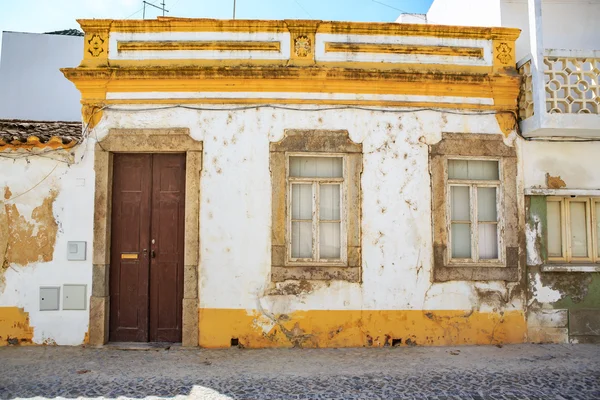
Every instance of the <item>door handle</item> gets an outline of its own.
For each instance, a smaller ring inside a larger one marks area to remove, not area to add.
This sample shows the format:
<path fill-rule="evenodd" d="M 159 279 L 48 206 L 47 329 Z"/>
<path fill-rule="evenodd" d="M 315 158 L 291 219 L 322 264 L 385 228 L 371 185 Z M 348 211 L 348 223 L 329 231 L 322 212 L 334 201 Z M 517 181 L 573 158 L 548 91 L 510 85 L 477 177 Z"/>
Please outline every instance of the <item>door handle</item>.
<path fill-rule="evenodd" d="M 151 250 L 151 258 L 156 258 L 156 255 L 155 250 Z"/>

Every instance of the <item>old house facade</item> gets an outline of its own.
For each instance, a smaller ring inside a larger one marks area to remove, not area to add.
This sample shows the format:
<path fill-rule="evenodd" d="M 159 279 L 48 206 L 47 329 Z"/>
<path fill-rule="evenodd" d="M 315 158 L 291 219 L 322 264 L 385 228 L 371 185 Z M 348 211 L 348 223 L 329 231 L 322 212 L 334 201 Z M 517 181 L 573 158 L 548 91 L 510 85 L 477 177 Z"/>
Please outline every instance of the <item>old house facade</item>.
<path fill-rule="evenodd" d="M 526 206 L 524 194 L 523 141 L 517 137 L 515 115 L 520 82 L 516 68 L 515 45 L 518 29 L 311 21 L 235 21 L 162 18 L 155 20 L 83 20 L 84 55 L 80 66 L 62 70 L 81 93 L 84 126 L 81 144 L 71 147 L 65 139 L 51 148 L 26 148 L 23 144 L 2 142 L 2 171 L 10 171 L 4 187 L 2 246 L 4 257 L 0 278 L 0 343 L 104 344 L 110 341 L 165 341 L 212 348 L 240 345 L 247 347 L 319 347 L 519 343 L 527 341 Z"/>

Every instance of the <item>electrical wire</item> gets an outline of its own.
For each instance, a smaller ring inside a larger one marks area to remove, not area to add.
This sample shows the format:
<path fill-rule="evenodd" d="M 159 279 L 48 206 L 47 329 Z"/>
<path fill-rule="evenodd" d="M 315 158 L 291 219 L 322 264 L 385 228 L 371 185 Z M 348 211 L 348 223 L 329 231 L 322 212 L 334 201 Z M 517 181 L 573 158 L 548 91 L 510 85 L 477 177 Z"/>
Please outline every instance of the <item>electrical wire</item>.
<path fill-rule="evenodd" d="M 24 192 L 21 193 L 17 195 L 13 196 L 8 199 L 7 199 L 3 202 L 7 202 L 12 201 L 17 198 L 24 195 L 37 187 L 43 182 L 55 171 L 59 164 L 57 163 L 51 171 L 45 176 L 36 184 Z"/>
<path fill-rule="evenodd" d="M 123 19 L 128 19 L 130 18 L 134 15 L 139 13 L 139 12 L 143 11 L 144 7 L 143 5 L 143 7 L 126 17 Z M 155 0 L 151 2 L 148 3 L 154 4 L 158 1 L 160 0 Z"/>
<path fill-rule="evenodd" d="M 420 112 L 438 112 L 444 114 L 471 116 L 482 115 L 511 114 L 517 122 L 518 117 L 515 111 L 492 111 L 482 110 L 462 111 L 450 109 L 429 107 L 425 108 L 408 108 L 398 109 L 348 105 L 349 106 L 309 107 L 297 107 L 274 104 L 262 104 L 232 107 L 207 107 L 178 104 L 173 105 L 148 107 L 129 107 L 104 105 L 93 110 L 84 126 L 81 140 L 86 142 L 86 149 L 81 156 L 80 161 L 84 159 L 90 142 L 89 140 L 90 133 L 93 133 L 95 141 L 103 151 L 107 151 L 98 138 L 96 130 L 90 128 L 91 122 L 96 114 L 105 110 L 117 112 L 134 112 L 157 111 L 181 108 L 189 110 L 215 112 L 229 112 L 255 110 L 266 108 L 289 111 L 312 112 L 354 110 L 385 113 L 402 114 Z M 600 138 L 572 137 L 524 137 L 520 131 L 518 123 L 515 123 L 514 129 L 519 137 L 526 141 L 555 142 L 599 142 Z M 65 150 L 60 148 L 37 153 L 30 153 L 11 155 L 0 154 L 0 157 L 5 158 L 17 159 L 35 156 L 45 157 L 48 153 Z M 70 165 L 69 161 L 62 161 Z"/>
<path fill-rule="evenodd" d="M 295 111 L 318 112 L 323 111 L 354 110 L 367 111 L 398 114 L 418 112 L 429 111 L 461 115 L 491 115 L 499 113 L 514 112 L 506 111 L 479 111 L 475 110 L 466 112 L 449 109 L 437 108 L 430 107 L 426 108 L 407 108 L 401 109 L 381 108 L 362 106 L 336 106 L 312 108 L 310 107 L 300 107 L 286 106 L 274 104 L 262 104 L 224 108 L 218 107 L 209 107 L 193 106 L 181 104 L 172 105 L 140 108 L 131 108 L 116 106 L 106 106 L 101 108 L 114 111 L 129 111 L 133 112 L 140 111 L 148 111 L 165 110 L 179 108 L 201 111 L 224 111 L 222 112 L 254 110 L 264 108 L 278 109 L 289 111 Z"/>
<path fill-rule="evenodd" d="M 308 16 L 312 19 L 314 19 L 312 15 L 304 8 L 298 0 L 294 0 L 294 1 Z"/>
<path fill-rule="evenodd" d="M 406 14 L 416 15 L 415 16 L 425 21 L 427 21 L 427 19 L 423 17 L 422 17 L 418 14 L 414 13 L 410 13 L 404 10 L 394 7 L 382 2 L 375 0 L 371 0 L 372 2 L 377 3 L 384 6 Z"/>

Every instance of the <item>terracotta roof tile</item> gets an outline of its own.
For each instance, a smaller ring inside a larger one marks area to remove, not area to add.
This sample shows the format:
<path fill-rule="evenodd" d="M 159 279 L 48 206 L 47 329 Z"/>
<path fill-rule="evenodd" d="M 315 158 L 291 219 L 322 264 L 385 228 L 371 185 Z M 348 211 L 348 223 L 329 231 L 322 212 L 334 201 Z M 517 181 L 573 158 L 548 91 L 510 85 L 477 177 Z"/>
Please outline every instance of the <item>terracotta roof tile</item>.
<path fill-rule="evenodd" d="M 0 120 L 0 151 L 23 149 L 42 148 L 69 148 L 74 146 L 82 141 L 82 122 L 42 121 L 8 120 Z"/>

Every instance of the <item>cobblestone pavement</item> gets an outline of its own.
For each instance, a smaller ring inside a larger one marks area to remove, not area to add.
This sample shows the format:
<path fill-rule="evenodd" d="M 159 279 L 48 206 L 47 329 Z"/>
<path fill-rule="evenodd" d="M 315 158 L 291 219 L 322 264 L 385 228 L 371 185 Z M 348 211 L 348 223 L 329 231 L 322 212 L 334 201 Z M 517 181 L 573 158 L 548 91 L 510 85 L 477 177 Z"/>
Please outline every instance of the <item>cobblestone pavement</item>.
<path fill-rule="evenodd" d="M 404 347 L 373 349 L 300 349 L 254 350 L 233 349 L 219 350 L 188 350 L 172 348 L 168 350 L 128 351 L 109 348 L 98 349 L 75 347 L 16 347 L 0 348 L 0 398 L 36 397 L 55 398 L 96 397 L 115 398 L 174 397 L 178 398 L 217 399 L 600 399 L 600 345 L 511 345 L 500 348 L 492 346 L 430 347 Z"/>

